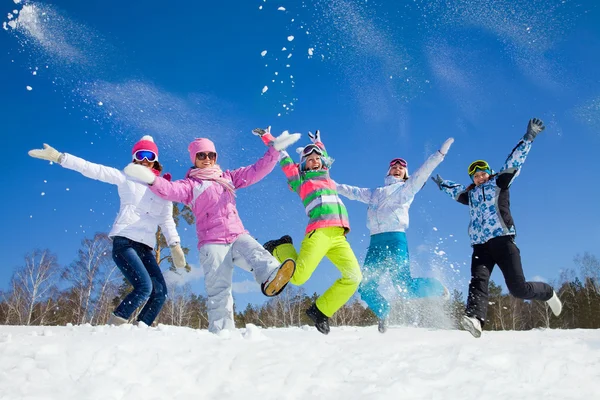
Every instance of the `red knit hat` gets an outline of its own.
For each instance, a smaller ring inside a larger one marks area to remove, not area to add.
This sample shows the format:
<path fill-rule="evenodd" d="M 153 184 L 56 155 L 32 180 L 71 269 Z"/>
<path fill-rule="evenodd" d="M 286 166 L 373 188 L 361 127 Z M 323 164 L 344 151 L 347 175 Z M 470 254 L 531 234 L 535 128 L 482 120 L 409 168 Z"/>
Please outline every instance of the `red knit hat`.
<path fill-rule="evenodd" d="M 158 161 L 159 152 L 158 154 L 158 148 L 154 141 L 152 137 L 148 135 L 144 135 L 141 140 L 136 143 L 133 147 L 132 151 L 132 155 L 136 153 L 137 151 L 142 150 L 147 150 L 151 151 L 155 153 Z"/>

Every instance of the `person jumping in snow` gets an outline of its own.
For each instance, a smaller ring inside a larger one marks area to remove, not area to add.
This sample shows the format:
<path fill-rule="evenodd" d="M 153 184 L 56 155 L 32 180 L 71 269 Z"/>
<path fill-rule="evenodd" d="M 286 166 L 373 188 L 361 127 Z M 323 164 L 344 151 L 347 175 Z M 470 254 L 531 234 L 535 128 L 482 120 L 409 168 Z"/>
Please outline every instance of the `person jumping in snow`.
<path fill-rule="evenodd" d="M 508 290 L 514 296 L 522 299 L 546 301 L 552 311 L 556 316 L 560 315 L 562 308 L 561 301 L 550 285 L 542 282 L 529 282 L 525 280 L 521 262 L 520 252 L 515 242 L 516 231 L 510 208 L 509 189 L 513 181 L 517 177 L 537 135 L 545 129 L 542 121 L 535 118 L 529 121 L 526 133 L 509 155 L 502 168 L 498 173 L 494 173 L 486 161 L 478 160 L 469 165 L 468 173 L 474 183 L 467 187 L 448 180 L 444 180 L 438 175 L 432 179 L 440 189 L 462 204 L 469 206 L 470 215 L 469 234 L 473 251 L 471 265 L 471 277 L 465 315 L 462 320 L 462 326 L 476 338 L 480 337 L 486 318 L 488 302 L 488 285 L 493 268 L 497 263 L 503 274 Z"/>
<path fill-rule="evenodd" d="M 263 246 L 279 260 L 290 258 L 296 260 L 296 271 L 289 282 L 295 285 L 302 285 L 309 279 L 324 256 L 327 256 L 340 271 L 342 275 L 306 312 L 321 333 L 328 334 L 330 330 L 328 319 L 349 300 L 356 290 L 362 278 L 358 262 L 346 238 L 350 228 L 347 211 L 338 195 L 335 183 L 328 175 L 332 160 L 328 156 L 317 129 L 316 134 L 308 133 L 313 143 L 301 149 L 301 163 L 296 165 L 286 152 L 280 162 L 291 189 L 300 195 L 310 220 L 298 254 L 295 249 L 290 236 L 286 235 L 278 239 L 266 242 Z"/>
<path fill-rule="evenodd" d="M 368 216 L 367 225 L 371 234 L 370 242 L 362 271 L 363 279 L 358 289 L 361 298 L 377 316 L 379 320 L 378 328 L 381 333 L 386 333 L 391 304 L 378 292 L 379 282 L 383 275 L 388 273 L 394 286 L 403 298 L 420 298 L 432 296 L 450 297 L 448 291 L 436 278 L 415 278 L 411 276 L 407 241 L 405 232 L 409 224 L 409 208 L 415 196 L 427 181 L 433 171 L 443 160 L 454 140 L 450 138 L 443 143 L 440 150 L 429 157 L 423 165 L 413 175 L 409 176 L 407 162 L 401 158 L 395 158 L 390 162 L 384 186 L 375 189 L 361 188 L 337 183 L 337 190 L 340 195 L 368 204 Z"/>
<path fill-rule="evenodd" d="M 116 185 L 120 198 L 120 209 L 109 235 L 113 241 L 112 258 L 129 283 L 133 286 L 133 290 L 124 298 L 111 315 L 108 324 L 117 325 L 125 324 L 137 308 L 145 304 L 136 320 L 150 326 L 158 315 L 167 297 L 167 286 L 154 254 L 157 227 L 160 226 L 170 248 L 174 264 L 178 269 L 186 266 L 185 256 L 180 244 L 180 240 L 173 217 L 173 207 L 171 201 L 166 201 L 155 195 L 144 185 L 132 180 L 120 170 L 92 163 L 67 153 L 61 153 L 45 143 L 44 148 L 28 151 L 30 156 L 60 164 L 64 168 L 74 170 L 89 178 Z M 158 157 L 158 148 L 151 136 L 145 136 L 132 147 L 132 162 L 153 176 L 158 176 L 162 170 Z"/>
<path fill-rule="evenodd" d="M 197 138 L 188 145 L 189 156 L 192 166 L 187 173 L 185 179 L 171 182 L 149 173 L 138 165 L 131 164 L 125 168 L 125 172 L 130 176 L 150 185 L 150 190 L 165 199 L 184 203 L 191 208 L 195 217 L 200 263 L 204 270 L 204 281 L 208 299 L 207 303 L 209 324 L 209 331 L 213 333 L 235 329 L 233 309 L 232 280 L 234 264 L 253 273 L 265 296 L 275 296 L 283 290 L 295 270 L 295 263 L 292 259 L 279 262 L 270 254 L 245 230 L 236 207 L 236 192 L 259 181 L 272 171 L 279 158 L 279 152 L 299 139 L 300 134 L 289 134 L 285 132 L 275 140 L 268 130 L 258 129 L 252 132 L 260 136 L 269 149 L 255 164 L 233 170 L 222 171 L 217 162 L 218 153 L 213 142 L 206 138 Z"/>

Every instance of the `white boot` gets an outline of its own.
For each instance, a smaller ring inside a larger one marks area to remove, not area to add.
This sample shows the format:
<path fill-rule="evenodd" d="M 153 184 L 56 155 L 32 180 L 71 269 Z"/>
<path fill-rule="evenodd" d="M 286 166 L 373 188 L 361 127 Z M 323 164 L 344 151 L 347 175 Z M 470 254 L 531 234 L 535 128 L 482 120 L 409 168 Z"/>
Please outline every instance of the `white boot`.
<path fill-rule="evenodd" d="M 451 297 L 449 289 L 447 287 L 443 286 L 444 291 L 442 295 L 442 299 L 445 301 L 449 301 Z"/>
<path fill-rule="evenodd" d="M 128 322 L 128 320 L 121 317 L 117 316 L 113 313 L 111 313 L 110 317 L 107 323 L 109 325 L 119 326 L 120 325 L 127 324 Z"/>
<path fill-rule="evenodd" d="M 464 315 L 461 323 L 463 328 L 472 334 L 475 338 L 479 338 L 480 337 L 482 333 L 482 329 L 480 321 L 476 318 L 472 317 L 465 316 Z"/>
<path fill-rule="evenodd" d="M 546 302 L 551 309 L 554 315 L 558 317 L 561 313 L 562 309 L 562 303 L 559 298 L 555 292 L 553 292 L 553 296 L 548 300 Z"/>

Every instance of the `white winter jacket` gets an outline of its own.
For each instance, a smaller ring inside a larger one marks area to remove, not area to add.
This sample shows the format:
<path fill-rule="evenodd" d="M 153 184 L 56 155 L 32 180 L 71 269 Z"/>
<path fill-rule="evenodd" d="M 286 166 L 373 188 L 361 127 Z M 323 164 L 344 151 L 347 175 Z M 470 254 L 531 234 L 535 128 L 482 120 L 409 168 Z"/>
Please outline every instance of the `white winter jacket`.
<path fill-rule="evenodd" d="M 169 246 L 180 241 L 172 215 L 173 211 L 172 202 L 164 200 L 150 191 L 146 185 L 132 180 L 120 170 L 93 163 L 64 152 L 61 166 L 79 172 L 84 176 L 104 182 L 117 185 L 120 201 L 120 209 L 108 237 L 122 236 L 134 241 L 139 242 L 154 248 L 156 243 L 156 231 L 159 224 Z"/>
<path fill-rule="evenodd" d="M 409 208 L 416 194 L 424 185 L 435 168 L 443 161 L 444 156 L 437 150 L 426 161 L 407 181 L 389 175 L 385 179 L 385 186 L 373 189 L 356 187 L 343 184 L 336 184 L 338 193 L 352 200 L 356 200 L 368 204 L 367 225 L 371 235 L 387 232 L 405 232 L 409 225 Z"/>

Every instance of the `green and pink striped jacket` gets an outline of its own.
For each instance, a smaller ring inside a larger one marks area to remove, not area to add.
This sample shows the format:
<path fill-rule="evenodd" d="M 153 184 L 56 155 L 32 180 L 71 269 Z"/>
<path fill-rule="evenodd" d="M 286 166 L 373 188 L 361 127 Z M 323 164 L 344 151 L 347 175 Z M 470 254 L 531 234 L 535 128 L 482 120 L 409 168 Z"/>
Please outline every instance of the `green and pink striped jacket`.
<path fill-rule="evenodd" d="M 328 227 L 344 227 L 347 233 L 350 229 L 348 214 L 345 206 L 338 195 L 335 182 L 330 178 L 328 169 L 323 169 L 315 171 L 301 171 L 299 164 L 294 163 L 292 159 L 285 151 L 284 156 L 279 162 L 287 178 L 290 188 L 294 191 L 299 194 L 303 202 L 309 221 L 306 231 L 307 234 L 316 229 Z M 324 157 L 328 157 L 323 143 L 317 141 L 316 145 L 322 149 Z"/>

